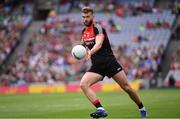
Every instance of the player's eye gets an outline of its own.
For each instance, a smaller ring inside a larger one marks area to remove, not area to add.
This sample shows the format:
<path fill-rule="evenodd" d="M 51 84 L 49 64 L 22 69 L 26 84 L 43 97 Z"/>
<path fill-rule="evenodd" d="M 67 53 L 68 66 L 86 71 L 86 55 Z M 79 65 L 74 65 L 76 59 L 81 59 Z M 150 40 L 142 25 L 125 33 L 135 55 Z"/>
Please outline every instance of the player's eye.
<path fill-rule="evenodd" d="M 84 18 L 89 18 L 91 16 L 81 16 Z"/>

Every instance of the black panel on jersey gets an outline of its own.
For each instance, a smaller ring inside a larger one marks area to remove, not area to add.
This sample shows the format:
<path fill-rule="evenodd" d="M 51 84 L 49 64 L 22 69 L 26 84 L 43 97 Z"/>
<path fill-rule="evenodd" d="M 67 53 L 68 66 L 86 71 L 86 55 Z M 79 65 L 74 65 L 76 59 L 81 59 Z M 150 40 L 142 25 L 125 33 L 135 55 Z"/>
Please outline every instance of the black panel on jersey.
<path fill-rule="evenodd" d="M 95 64 L 101 64 L 106 63 L 109 59 L 113 58 L 111 59 L 115 59 L 115 58 L 111 49 L 110 43 L 106 32 L 104 28 L 100 25 L 99 24 L 95 24 L 94 27 L 94 31 L 95 35 L 102 34 L 104 35 L 104 40 L 102 46 L 96 53 L 92 55 L 91 60 L 92 58 L 92 63 Z"/>
<path fill-rule="evenodd" d="M 111 49 L 110 43 L 106 32 L 104 28 L 99 24 L 94 24 L 93 26 L 93 30 L 96 37 L 99 34 L 103 34 L 104 36 L 104 40 L 102 46 L 96 53 L 91 56 L 92 64 L 99 65 L 101 65 L 105 63 L 109 60 L 110 60 L 114 59 L 115 61 L 115 58 Z M 91 41 L 84 41 L 86 45 L 89 49 L 92 49 L 95 44 L 95 39 Z M 83 35 L 85 31 L 87 33 L 85 29 L 83 29 L 82 33 Z"/>

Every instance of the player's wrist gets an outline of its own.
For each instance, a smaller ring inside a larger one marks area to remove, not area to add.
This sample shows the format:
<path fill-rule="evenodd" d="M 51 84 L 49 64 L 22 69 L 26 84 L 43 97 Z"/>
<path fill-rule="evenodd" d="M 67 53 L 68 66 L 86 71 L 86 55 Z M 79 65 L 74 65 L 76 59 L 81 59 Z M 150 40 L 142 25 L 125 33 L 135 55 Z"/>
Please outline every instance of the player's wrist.
<path fill-rule="evenodd" d="M 90 56 L 92 55 L 92 51 L 90 49 L 88 52 L 89 57 Z"/>

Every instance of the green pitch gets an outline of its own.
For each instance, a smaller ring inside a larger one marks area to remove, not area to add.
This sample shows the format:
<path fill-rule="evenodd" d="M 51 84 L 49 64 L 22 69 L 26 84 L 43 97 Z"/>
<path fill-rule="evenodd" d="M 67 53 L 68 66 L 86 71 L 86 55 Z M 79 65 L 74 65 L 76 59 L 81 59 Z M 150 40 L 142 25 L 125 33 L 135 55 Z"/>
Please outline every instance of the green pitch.
<path fill-rule="evenodd" d="M 37 94 L 15 95 L 0 95 L 0 118 L 89 118 L 89 114 L 96 109 L 88 101 L 82 93 L 64 93 L 62 94 Z M 180 118 L 180 89 L 157 89 L 155 90 L 142 90 L 138 92 L 143 100 L 148 112 L 149 117 L 154 118 Z M 139 118 L 139 112 L 136 106 L 130 99 L 126 93 L 122 92 L 108 92 L 104 93 L 102 92 L 96 94 L 99 96 L 102 103 L 108 112 L 109 114 L 109 118 L 121 118 L 130 117 Z"/>

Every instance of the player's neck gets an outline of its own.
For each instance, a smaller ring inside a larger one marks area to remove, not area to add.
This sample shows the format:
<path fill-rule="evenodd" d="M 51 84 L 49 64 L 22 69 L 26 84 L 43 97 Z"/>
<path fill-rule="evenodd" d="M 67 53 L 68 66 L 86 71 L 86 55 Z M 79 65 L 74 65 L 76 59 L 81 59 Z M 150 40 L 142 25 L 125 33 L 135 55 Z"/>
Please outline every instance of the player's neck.
<path fill-rule="evenodd" d="M 93 24 L 93 23 L 92 21 L 91 25 L 87 26 L 84 27 L 87 29 L 92 28 Z"/>
<path fill-rule="evenodd" d="M 94 23 L 93 19 L 91 23 L 91 24 L 87 26 L 84 27 L 87 29 L 92 28 L 92 27 Z"/>

